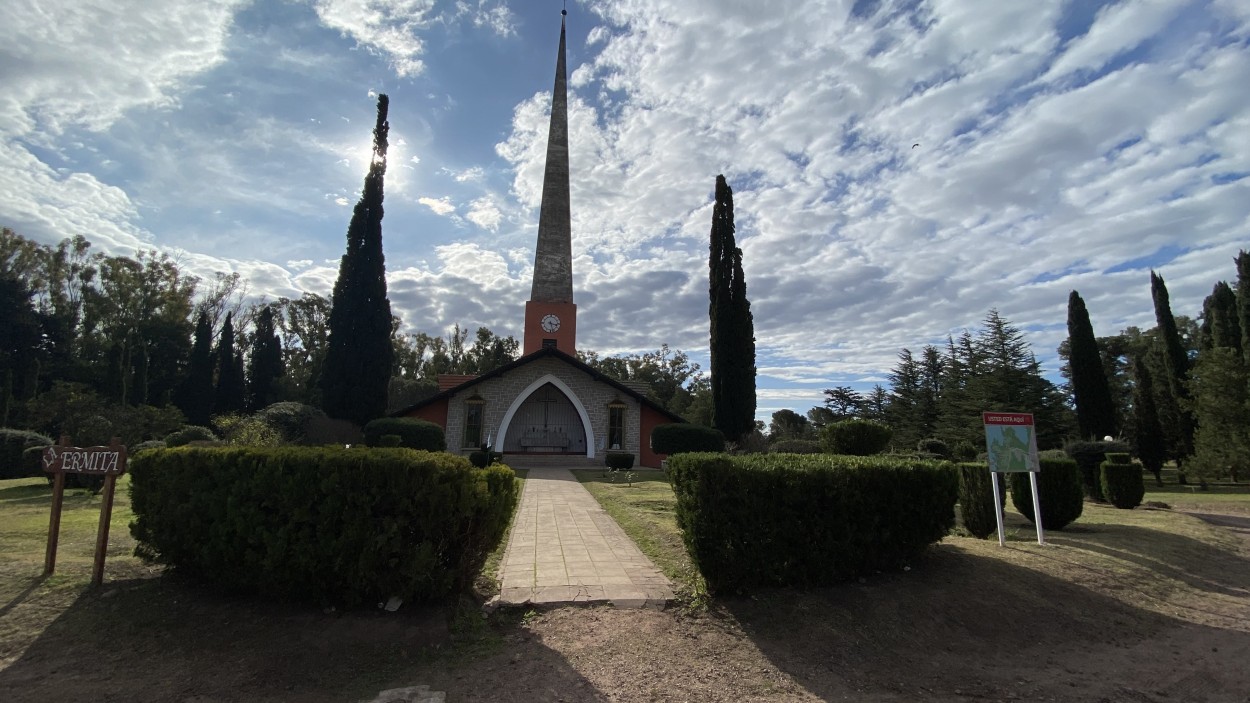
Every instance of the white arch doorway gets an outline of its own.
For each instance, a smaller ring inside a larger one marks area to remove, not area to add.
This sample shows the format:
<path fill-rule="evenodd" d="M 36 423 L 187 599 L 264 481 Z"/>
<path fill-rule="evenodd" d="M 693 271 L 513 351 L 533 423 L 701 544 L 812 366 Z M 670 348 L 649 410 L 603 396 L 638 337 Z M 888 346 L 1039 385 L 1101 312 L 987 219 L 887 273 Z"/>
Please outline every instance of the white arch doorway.
<path fill-rule="evenodd" d="M 582 402 L 565 382 L 553 375 L 547 374 L 535 380 L 516 396 L 505 414 L 496 434 L 498 446 L 505 451 L 506 440 L 510 427 L 524 403 L 537 391 L 547 384 L 551 384 L 567 398 L 575 411 L 584 436 L 586 458 L 594 458 L 595 454 L 594 436 L 588 414 Z"/>

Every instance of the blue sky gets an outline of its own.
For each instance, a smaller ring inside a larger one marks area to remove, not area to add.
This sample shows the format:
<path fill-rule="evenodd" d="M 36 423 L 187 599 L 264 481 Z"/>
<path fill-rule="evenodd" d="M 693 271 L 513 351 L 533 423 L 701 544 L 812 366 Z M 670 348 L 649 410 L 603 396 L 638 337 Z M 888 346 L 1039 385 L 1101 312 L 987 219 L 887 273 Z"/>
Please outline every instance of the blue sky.
<path fill-rule="evenodd" d="M 1194 315 L 1215 281 L 1233 277 L 1232 257 L 1250 241 L 1250 7 L 1244 0 L 1003 3 L 999 0 L 791 0 L 775 3 L 712 0 L 569 2 L 570 137 L 579 346 L 606 354 L 673 346 L 706 363 L 706 250 L 715 175 L 724 172 L 735 191 L 737 226 L 758 335 L 760 418 L 784 406 L 805 412 L 833 384 L 866 387 L 885 376 L 901 346 L 920 347 L 977 324 L 992 306 L 1023 328 L 1052 376 L 1070 289 L 1082 292 L 1099 335 L 1153 323 L 1148 268 L 1165 275 L 1176 313 Z M 519 337 L 530 274 L 561 2 L 557 0 L 45 0 L 0 6 L 0 223 L 43 243 L 82 233 L 109 254 L 164 249 L 201 277 L 235 270 L 250 282 L 250 296 L 329 295 L 368 160 L 376 93 L 389 93 L 391 130 L 384 232 L 392 304 L 411 332 L 482 326 Z"/>

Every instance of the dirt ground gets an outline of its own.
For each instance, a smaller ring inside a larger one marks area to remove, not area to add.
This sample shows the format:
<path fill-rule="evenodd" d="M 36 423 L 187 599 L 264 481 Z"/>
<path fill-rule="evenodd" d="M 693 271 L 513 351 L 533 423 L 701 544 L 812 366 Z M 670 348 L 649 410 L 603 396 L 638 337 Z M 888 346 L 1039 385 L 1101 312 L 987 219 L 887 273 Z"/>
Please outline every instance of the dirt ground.
<path fill-rule="evenodd" d="M 17 596 L 0 603 L 0 699 L 8 701 L 370 701 L 383 689 L 426 684 L 452 701 L 1001 701 L 1250 701 L 1250 516 L 1222 515 L 1210 524 L 1177 512 L 1136 510 L 1127 521 L 1100 507 L 1040 548 L 1023 522 L 1014 523 L 1008 547 L 965 537 L 950 537 L 906 571 L 830 589 L 766 591 L 717 601 L 710 609 L 616 610 L 606 606 L 499 612 L 486 621 L 475 608 L 442 607 L 342 613 L 295 605 L 280 606 L 214 594 L 129 564 L 116 567 L 104 589 L 83 592 L 70 574 L 43 581 L 13 573 L 0 576 L 26 584 Z"/>

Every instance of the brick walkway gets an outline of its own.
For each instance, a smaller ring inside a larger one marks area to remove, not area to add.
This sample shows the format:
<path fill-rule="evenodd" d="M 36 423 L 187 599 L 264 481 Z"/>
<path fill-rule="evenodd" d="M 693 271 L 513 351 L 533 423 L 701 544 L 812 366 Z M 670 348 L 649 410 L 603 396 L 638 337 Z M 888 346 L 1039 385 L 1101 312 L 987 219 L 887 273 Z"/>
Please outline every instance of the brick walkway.
<path fill-rule="evenodd" d="M 669 582 L 568 470 L 555 468 L 530 468 L 500 572 L 501 590 L 498 601 L 503 604 L 544 604 L 586 602 L 610 602 L 619 607 L 661 606 L 674 596 Z"/>

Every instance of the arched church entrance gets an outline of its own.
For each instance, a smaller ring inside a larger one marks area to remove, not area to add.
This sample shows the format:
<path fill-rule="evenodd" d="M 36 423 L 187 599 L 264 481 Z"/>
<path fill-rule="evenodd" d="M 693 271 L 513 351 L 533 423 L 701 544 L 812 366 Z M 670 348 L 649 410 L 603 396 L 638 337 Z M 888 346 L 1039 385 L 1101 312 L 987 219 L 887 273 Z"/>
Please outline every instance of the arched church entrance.
<path fill-rule="evenodd" d="M 556 386 L 549 382 L 534 390 L 518 407 L 507 428 L 503 449 L 507 453 L 578 454 L 585 455 L 587 451 L 585 430 L 575 404 Z"/>

